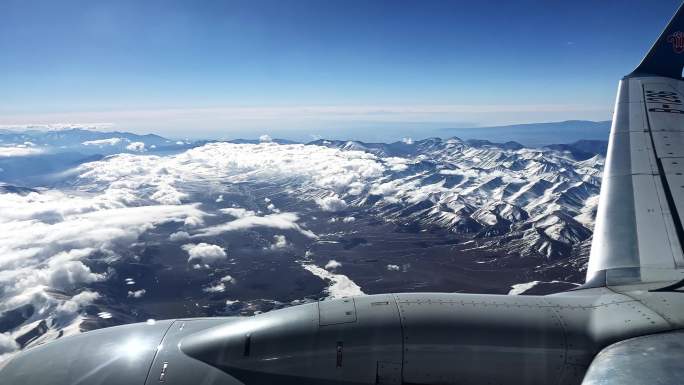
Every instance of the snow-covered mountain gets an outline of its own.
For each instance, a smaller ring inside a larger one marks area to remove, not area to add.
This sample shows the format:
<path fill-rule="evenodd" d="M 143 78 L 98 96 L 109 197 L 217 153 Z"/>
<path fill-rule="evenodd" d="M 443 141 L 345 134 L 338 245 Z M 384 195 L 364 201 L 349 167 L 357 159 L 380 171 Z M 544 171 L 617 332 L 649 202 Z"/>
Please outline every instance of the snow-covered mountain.
<path fill-rule="evenodd" d="M 45 146 L 63 148 L 67 148 L 85 146 L 92 146 L 99 147 L 124 145 L 137 142 L 144 143 L 147 147 L 156 146 L 173 146 L 175 142 L 157 135 L 153 134 L 140 135 L 126 132 L 110 131 L 98 131 L 79 128 L 68 128 L 70 129 L 45 131 L 46 130 L 27 130 L 17 131 L 4 129 L 0 131 L 0 145 L 23 144 L 30 146 Z"/>
<path fill-rule="evenodd" d="M 71 152 L 70 161 L 54 162 L 54 157 L 65 157 L 64 153 L 37 154 L 6 153 L 0 166 L 0 316 L 0 355 L 78 331 L 149 319 L 253 313 L 327 297 L 396 291 L 450 291 L 504 293 L 545 293 L 568 288 L 582 281 L 593 227 L 603 165 L 600 144 L 588 143 L 528 149 L 515 142 L 462 141 L 456 138 L 385 143 L 321 140 L 306 144 L 270 140 L 196 143 L 165 153 L 146 150 L 104 154 Z M 22 166 L 31 164 L 42 178 L 22 178 Z M 96 141 L 127 137 L 120 135 L 86 139 Z M 42 146 L 32 142 L 16 149 Z"/>
<path fill-rule="evenodd" d="M 458 234 L 469 234 L 475 239 L 491 240 L 485 247 L 498 249 L 507 254 L 516 253 L 553 259 L 569 257 L 574 246 L 590 239 L 599 191 L 603 164 L 602 156 L 595 154 L 589 158 L 578 160 L 575 149 L 570 146 L 562 151 L 551 149 L 527 149 L 514 142 L 497 144 L 486 141 L 462 141 L 456 138 L 445 140 L 433 138 L 412 143 L 376 144 L 370 145 L 358 142 L 319 141 L 315 144 L 350 151 L 362 151 L 374 154 L 393 163 L 392 168 L 359 194 L 342 194 L 352 207 L 363 207 L 365 211 L 384 219 L 406 224 L 417 223 L 421 229 L 437 226 Z"/>

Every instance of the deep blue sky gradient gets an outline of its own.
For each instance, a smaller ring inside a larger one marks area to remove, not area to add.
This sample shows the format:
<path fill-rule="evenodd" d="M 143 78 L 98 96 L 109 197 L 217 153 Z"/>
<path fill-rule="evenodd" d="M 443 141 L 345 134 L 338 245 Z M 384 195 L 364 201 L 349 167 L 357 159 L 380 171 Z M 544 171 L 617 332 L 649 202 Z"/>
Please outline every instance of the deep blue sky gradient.
<path fill-rule="evenodd" d="M 634 68 L 679 5 L 678 0 L 532 1 L 359 1 L 260 0 L 238 1 L 43 1 L 3 0 L 0 4 L 0 124 L 59 123 L 61 118 L 77 124 L 80 118 L 113 123 L 121 129 L 180 132 L 199 129 L 206 135 L 223 135 L 264 126 L 264 131 L 321 125 L 336 127 L 334 117 L 293 114 L 280 127 L 278 118 L 255 123 L 251 120 L 211 119 L 211 113 L 188 112 L 183 120 L 165 113 L 141 117 L 129 111 L 174 110 L 254 106 L 265 107 L 283 106 L 452 105 L 538 105 L 579 106 L 559 114 L 516 115 L 514 109 L 489 120 L 486 113 L 414 118 L 416 125 L 482 125 L 558 119 L 609 119 L 618 79 Z M 358 120 L 346 119 L 340 128 L 371 127 L 374 120 L 379 129 L 390 129 L 391 124 L 361 115 Z"/>

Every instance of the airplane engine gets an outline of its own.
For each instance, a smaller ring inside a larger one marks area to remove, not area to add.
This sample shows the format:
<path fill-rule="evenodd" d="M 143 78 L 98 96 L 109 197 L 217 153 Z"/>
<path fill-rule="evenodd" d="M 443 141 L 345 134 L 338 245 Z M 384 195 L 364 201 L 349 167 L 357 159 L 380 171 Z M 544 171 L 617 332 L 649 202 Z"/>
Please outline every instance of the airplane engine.
<path fill-rule="evenodd" d="M 52 342 L 30 348 L 13 357 L 0 371 L 0 385 L 105 385 L 160 384 L 171 378 L 184 384 L 208 384 L 237 385 L 241 383 L 221 371 L 188 357 L 179 352 L 177 347 L 178 339 L 184 335 L 209 327 L 232 322 L 230 318 L 219 318 L 215 319 L 169 320 L 125 325 L 101 329 L 73 336 L 61 338 Z"/>
<path fill-rule="evenodd" d="M 348 298 L 301 305 L 247 318 L 186 337 L 181 341 L 180 348 L 183 353 L 224 371 L 247 384 L 401 384 L 402 332 L 396 303 L 392 295 L 375 296 Z"/>

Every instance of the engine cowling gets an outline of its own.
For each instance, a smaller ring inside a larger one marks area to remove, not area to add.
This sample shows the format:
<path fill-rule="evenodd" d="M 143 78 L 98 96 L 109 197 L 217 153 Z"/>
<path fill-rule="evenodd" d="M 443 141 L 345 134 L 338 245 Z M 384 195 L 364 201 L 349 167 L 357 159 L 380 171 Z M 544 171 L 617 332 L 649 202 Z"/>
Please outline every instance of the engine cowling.
<path fill-rule="evenodd" d="M 401 383 L 402 337 L 397 305 L 391 295 L 349 298 L 309 304 L 288 308 L 251 317 L 188 336 L 181 341 L 180 349 L 186 354 L 222 370 L 247 384 L 286 383 L 309 384 L 334 383 L 375 384 L 381 379 L 383 383 Z"/>

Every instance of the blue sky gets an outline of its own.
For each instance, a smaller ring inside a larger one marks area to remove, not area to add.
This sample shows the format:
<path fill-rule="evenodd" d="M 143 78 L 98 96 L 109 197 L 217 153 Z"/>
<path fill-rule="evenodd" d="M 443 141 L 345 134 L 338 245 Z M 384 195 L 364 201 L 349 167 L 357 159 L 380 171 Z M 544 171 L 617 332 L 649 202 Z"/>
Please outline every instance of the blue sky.
<path fill-rule="evenodd" d="M 231 1 L 40 1 L 4 0 L 0 4 L 0 126 L 87 124 L 139 132 L 153 131 L 172 136 L 246 137 L 268 133 L 274 136 L 327 136 L 331 132 L 374 130 L 388 133 L 442 127 L 478 126 L 572 119 L 609 120 L 618 79 L 638 63 L 679 5 L 677 0 L 639 1 L 628 0 L 614 1 L 304 1 L 269 0 Z"/>

